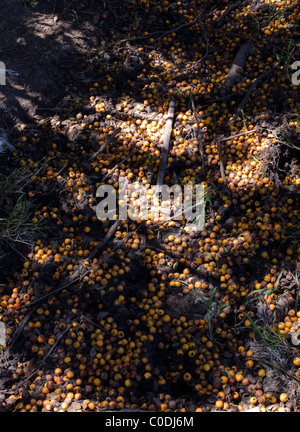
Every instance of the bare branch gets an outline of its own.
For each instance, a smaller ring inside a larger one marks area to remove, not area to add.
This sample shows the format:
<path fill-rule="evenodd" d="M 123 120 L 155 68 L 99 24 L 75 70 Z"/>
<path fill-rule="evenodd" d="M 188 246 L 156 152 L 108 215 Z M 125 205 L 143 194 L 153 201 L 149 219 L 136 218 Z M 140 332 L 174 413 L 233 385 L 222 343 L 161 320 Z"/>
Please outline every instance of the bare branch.
<path fill-rule="evenodd" d="M 278 65 L 278 61 L 274 66 L 267 71 L 263 73 L 259 76 L 257 78 L 251 85 L 245 95 L 243 99 L 239 105 L 237 110 L 233 118 L 229 123 L 230 125 L 234 123 L 238 118 L 243 108 L 246 104 L 252 93 L 254 89 L 258 84 L 261 81 L 265 79 L 270 75 L 272 74 L 275 69 Z"/>
<path fill-rule="evenodd" d="M 119 219 L 117 220 L 116 220 L 109 230 L 101 243 L 95 247 L 95 248 L 88 257 L 88 260 L 92 260 L 95 256 L 101 252 L 107 244 L 112 238 L 117 230 L 121 222 Z"/>
<path fill-rule="evenodd" d="M 169 106 L 167 118 L 165 127 L 164 136 L 163 146 L 162 151 L 162 155 L 158 173 L 156 193 L 158 193 L 160 188 L 164 181 L 165 173 L 168 157 L 169 149 L 169 145 L 172 132 L 173 124 L 175 109 L 175 101 L 171 99 Z"/>
<path fill-rule="evenodd" d="M 121 132 L 121 128 L 117 128 L 113 133 L 109 135 L 105 142 L 95 154 L 91 156 L 89 160 L 92 161 L 96 159 L 98 155 L 105 151 L 107 147 L 113 140 L 116 136 L 117 135 Z"/>
<path fill-rule="evenodd" d="M 202 132 L 200 126 L 199 120 L 196 112 L 192 91 L 190 91 L 190 99 L 194 115 L 197 126 L 197 138 L 198 148 L 201 155 L 202 171 L 203 175 L 205 175 L 205 167 L 204 154 L 204 150 L 202 136 Z"/>
<path fill-rule="evenodd" d="M 221 178 L 222 178 L 224 182 L 226 182 L 226 178 L 224 166 L 222 152 L 222 148 L 221 144 L 219 140 L 217 140 L 217 145 L 219 157 L 219 161 L 220 167 Z"/>

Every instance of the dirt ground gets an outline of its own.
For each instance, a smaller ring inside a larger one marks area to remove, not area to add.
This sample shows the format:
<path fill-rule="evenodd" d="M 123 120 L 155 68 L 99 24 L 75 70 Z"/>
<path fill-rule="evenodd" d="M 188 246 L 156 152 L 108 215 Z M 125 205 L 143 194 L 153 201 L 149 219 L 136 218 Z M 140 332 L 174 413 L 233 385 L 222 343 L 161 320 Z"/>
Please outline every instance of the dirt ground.
<path fill-rule="evenodd" d="M 66 87 L 72 85 L 79 77 L 84 78 L 83 58 L 91 45 L 97 46 L 105 33 L 105 29 L 97 26 L 97 19 L 89 20 L 91 12 L 79 13 L 71 9 L 71 2 L 39 2 L 35 8 L 30 6 L 30 2 L 22 1 L 9 2 L 4 0 L 1 4 L 1 30 L 2 39 L 1 50 L 1 61 L 5 63 L 7 69 L 17 72 L 19 76 L 7 76 L 6 85 L 1 87 L 1 128 L 9 125 L 10 129 L 17 128 L 22 124 L 34 124 L 40 119 L 53 114 L 57 106 L 63 99 L 66 93 Z"/>

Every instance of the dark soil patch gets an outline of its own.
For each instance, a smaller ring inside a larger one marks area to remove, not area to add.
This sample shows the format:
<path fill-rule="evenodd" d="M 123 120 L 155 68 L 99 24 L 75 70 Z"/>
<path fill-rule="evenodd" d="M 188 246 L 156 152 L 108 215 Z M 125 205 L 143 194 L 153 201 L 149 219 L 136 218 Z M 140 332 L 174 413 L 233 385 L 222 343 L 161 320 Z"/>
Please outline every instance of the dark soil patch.
<path fill-rule="evenodd" d="M 0 87 L 0 106 L 1 112 L 0 127 L 12 129 L 23 124 L 33 124 L 46 116 L 53 116 L 63 101 L 67 87 L 79 78 L 79 71 L 82 71 L 82 58 L 89 49 L 91 41 L 97 45 L 103 32 L 97 25 L 88 19 L 88 15 L 75 12 L 67 1 L 59 2 L 52 0 L 48 2 L 38 2 L 37 7 L 33 8 L 27 0 L 17 0 L 13 2 L 2 0 L 0 15 L 1 61 L 5 63 L 6 69 L 16 71 L 20 76 L 6 75 L 6 85 Z M 83 74 L 80 79 L 84 79 Z"/>

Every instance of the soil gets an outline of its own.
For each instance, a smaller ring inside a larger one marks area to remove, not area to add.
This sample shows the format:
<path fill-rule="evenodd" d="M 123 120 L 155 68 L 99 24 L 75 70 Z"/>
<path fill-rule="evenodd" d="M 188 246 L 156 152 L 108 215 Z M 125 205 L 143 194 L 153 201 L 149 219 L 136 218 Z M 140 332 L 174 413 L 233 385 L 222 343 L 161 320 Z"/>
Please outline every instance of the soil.
<path fill-rule="evenodd" d="M 66 86 L 75 81 L 79 73 L 84 74 L 82 58 L 89 49 L 91 43 L 97 46 L 104 34 L 103 30 L 89 20 L 90 12 L 78 14 L 70 8 L 71 2 L 39 2 L 35 8 L 30 7 L 30 2 L 19 0 L 13 2 L 1 1 L 0 30 L 2 36 L 1 51 L 1 59 L 5 64 L 7 69 L 17 72 L 19 76 L 7 76 L 6 85 L 1 87 L 1 127 L 18 127 L 22 124 L 34 124 L 37 120 L 55 112 L 55 108 L 62 100 L 66 92 Z"/>
<path fill-rule="evenodd" d="M 24 160 L 40 161 L 55 149 L 53 168 L 63 175 L 60 181 L 57 176 L 44 183 L 39 182 L 26 188 L 26 193 L 35 192 L 29 203 L 35 208 L 60 209 L 64 227 L 72 228 L 74 216 L 84 215 L 84 223 L 78 226 L 77 236 L 84 225 L 90 229 L 82 236 L 82 246 L 88 248 L 90 243 L 105 238 L 105 225 L 93 220 L 95 204 L 86 193 L 80 201 L 67 192 L 66 167 L 79 161 L 89 185 L 95 185 L 100 175 L 94 172 L 90 158 L 98 149 L 98 134 L 91 125 L 100 121 L 103 127 L 116 127 L 134 117 L 156 119 L 156 106 L 145 106 L 144 112 L 138 112 L 137 106 L 144 101 L 143 89 L 149 77 L 143 71 L 150 67 L 150 57 L 141 49 L 143 38 L 130 45 L 129 30 L 139 28 L 142 6 L 135 1 L 126 6 L 117 1 L 105 2 L 56 1 L 0 0 L 0 58 L 8 68 L 19 75 L 6 75 L 6 85 L 0 87 L 0 128 L 9 132 L 11 140 Z M 74 265 L 74 274 L 62 273 L 66 286 L 52 279 L 59 266 L 51 255 L 43 264 L 35 264 L 36 277 L 33 295 L 30 300 L 36 308 L 15 309 L 7 318 L 10 340 L 0 359 L 0 402 L 2 411 L 18 411 L 32 399 L 39 399 L 43 387 L 61 359 L 60 337 L 76 322 L 84 334 L 83 356 L 93 359 L 97 353 L 88 338 L 104 318 L 111 317 L 128 340 L 137 330 L 133 321 L 144 314 L 130 301 L 133 296 L 142 303 L 154 275 L 139 256 L 148 248 L 166 253 L 169 263 L 157 263 L 159 274 L 168 278 L 172 272 L 181 274 L 188 263 L 195 280 L 209 288 L 204 296 L 168 285 L 163 297 L 164 312 L 181 325 L 180 318 L 184 316 L 187 322 L 203 319 L 215 328 L 234 328 L 242 298 L 233 295 L 225 319 L 219 317 L 218 313 L 224 306 L 220 292 L 211 300 L 209 293 L 221 285 L 217 276 L 203 264 L 196 264 L 194 257 L 200 258 L 198 243 L 205 235 L 188 236 L 188 248 L 182 257 L 165 250 L 165 240 L 171 233 L 176 237 L 185 236 L 180 225 L 159 232 L 160 237 L 149 240 L 147 227 L 141 223 L 138 232 L 143 241 L 138 251 L 130 250 L 131 240 L 124 247 L 130 262 L 127 273 L 115 275 L 112 282 L 115 288 L 124 282 L 122 291 L 125 301 L 118 305 L 119 291 L 104 292 L 98 282 L 90 286 L 83 282 L 85 269 L 82 259 L 74 263 L 69 256 L 64 257 L 67 264 Z M 139 374 L 133 391 L 125 393 L 129 406 L 150 405 L 152 410 L 160 410 L 163 395 L 172 395 L 173 411 L 194 411 L 199 406 L 205 411 L 215 411 L 216 392 L 206 395 L 194 390 L 199 378 L 195 375 L 193 359 L 182 353 L 177 356 L 179 342 L 166 325 L 166 332 L 158 333 L 147 341 L 147 360 L 153 366 L 151 379 L 145 382 Z M 292 367 L 297 350 L 290 342 L 283 342 L 280 355 L 265 349 L 263 342 L 245 338 L 248 346 L 260 360 L 253 369 L 244 367 L 245 358 L 237 353 L 230 340 L 218 342 L 214 353 L 224 367 L 242 369 L 252 388 L 234 383 L 239 391 L 238 403 L 234 401 L 232 386 L 223 386 L 218 377 L 210 371 L 208 377 L 215 389 L 223 389 L 232 411 L 249 407 L 249 400 L 262 385 L 257 373 L 263 366 L 266 372 L 263 390 L 274 394 L 287 393 L 290 401 L 288 410 L 299 411 L 300 383 L 283 373 Z M 276 99 L 279 115 L 274 109 L 266 120 L 254 113 L 248 117 L 255 125 L 263 138 L 267 137 L 267 128 L 275 129 L 293 142 L 296 147 L 271 145 L 256 156 L 262 158 L 261 172 L 270 179 L 283 194 L 293 198 L 295 209 L 299 203 L 299 189 L 294 181 L 283 185 L 284 176 L 293 180 L 299 177 L 299 137 L 281 120 L 290 113 L 278 88 L 278 99 L 275 94 L 267 109 L 272 110 Z M 232 263 L 232 280 L 237 281 L 241 274 L 251 283 L 269 273 L 273 261 L 280 252 L 282 261 L 287 244 L 268 241 L 259 247 L 259 252 L 267 251 L 268 259 L 257 257 L 248 263 L 241 260 L 236 251 L 243 250 L 242 243 L 225 252 L 216 265 L 219 271 L 225 263 Z M 283 320 L 295 303 L 299 290 L 295 276 L 295 263 L 283 262 L 284 274 L 280 281 L 276 313 L 270 316 L 264 302 L 256 301 L 252 311 L 256 317 L 271 326 Z M 0 284 L 5 287 L 2 296 L 10 292 L 10 284 L 24 284 L 23 264 L 32 250 L 28 250 L 28 244 L 15 248 L 7 241 L 0 244 Z M 39 316 L 45 337 L 53 333 L 57 336 L 55 350 L 42 358 L 32 355 L 32 346 L 40 335 L 38 329 L 32 330 L 32 322 L 37 307 L 49 310 L 51 319 L 44 315 Z M 114 394 L 103 371 L 103 390 L 92 390 L 87 375 L 82 396 L 68 405 L 67 411 L 90 410 L 86 400 L 114 400 Z M 217 193 L 211 197 L 214 208 L 208 211 L 208 220 L 218 213 L 225 232 L 230 233 L 244 215 L 235 203 L 227 209 Z M 155 2 L 149 2 L 153 7 L 143 25 L 145 31 L 152 33 L 166 31 L 169 25 L 176 25 L 180 17 L 169 10 L 163 15 L 156 10 Z M 55 250 L 66 237 L 65 230 L 47 215 L 42 223 L 41 240 Z M 184 48 L 187 62 L 194 58 L 196 35 L 187 27 L 178 32 L 178 40 Z M 201 352 L 203 344 L 207 342 L 207 330 L 197 324 L 189 328 L 189 334 Z M 194 73 L 183 71 L 169 84 L 160 80 L 156 91 L 163 96 L 170 85 L 175 89 L 183 76 L 187 83 Z M 115 238 L 110 244 L 110 250 L 117 251 L 114 255 L 107 254 L 102 260 L 110 267 L 123 261 L 118 250 L 121 240 Z M 187 166 L 185 159 L 175 156 L 168 173 L 180 175 Z M 18 164 L 12 156 L 0 160 L 2 174 L 8 176 Z M 238 346 L 243 346 L 245 334 L 237 329 L 234 337 Z M 95 103 L 105 101 L 105 115 L 95 112 Z M 3 202 L 2 216 L 7 217 L 13 205 Z M 174 371 L 176 378 L 161 384 L 167 371 Z M 209 102 L 208 95 L 200 95 L 196 103 L 202 106 Z M 125 94 L 129 95 L 128 110 L 119 107 Z M 172 60 L 172 54 L 159 46 L 158 53 Z M 231 127 L 223 124 L 219 134 L 228 136 Z M 122 44 L 113 44 L 116 36 L 129 40 Z M 129 153 L 138 139 L 134 135 L 128 145 Z M 222 195 L 231 194 L 230 188 L 223 184 Z M 206 76 L 207 70 L 204 65 L 199 70 L 199 76 Z M 42 167 L 39 177 L 47 176 L 47 167 Z M 147 323 L 141 322 L 141 332 L 148 331 Z M 23 372 L 15 376 L 20 364 L 25 365 Z M 191 381 L 184 380 L 184 372 L 191 373 Z M 105 85 L 112 74 L 114 86 Z M 24 135 L 29 138 L 24 145 L 19 139 Z M 249 197 L 252 185 L 243 188 Z M 292 96 L 300 102 L 299 89 Z M 205 230 L 213 229 L 215 223 L 209 222 Z M 256 191 L 253 201 L 261 199 L 260 193 Z M 77 361 L 71 366 L 76 370 L 81 362 Z M 34 373 L 39 373 L 41 378 L 36 383 Z M 36 239 L 33 235 L 30 241 L 33 249 Z M 212 300 L 214 306 L 209 310 L 206 305 Z M 53 402 L 52 408 L 59 408 L 61 404 Z M 97 406 L 97 411 L 106 410 L 104 406 Z M 92 100 L 90 88 L 96 83 L 93 92 Z M 211 51 L 207 56 L 213 63 Z M 157 74 L 164 72 L 157 66 Z M 11 197 L 15 205 L 18 197 Z M 196 180 L 203 181 L 202 173 Z M 182 364 L 185 371 L 178 373 Z M 189 284 L 183 280 L 182 288 Z"/>

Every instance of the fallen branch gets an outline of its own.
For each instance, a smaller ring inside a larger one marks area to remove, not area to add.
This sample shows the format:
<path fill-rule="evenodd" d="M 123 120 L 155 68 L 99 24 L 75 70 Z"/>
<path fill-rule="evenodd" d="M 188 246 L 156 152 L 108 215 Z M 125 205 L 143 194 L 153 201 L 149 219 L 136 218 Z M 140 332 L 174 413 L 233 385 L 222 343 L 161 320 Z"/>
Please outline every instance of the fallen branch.
<path fill-rule="evenodd" d="M 157 181 L 156 195 L 160 190 L 160 186 L 161 187 L 164 181 L 165 176 L 165 172 L 168 158 L 170 138 L 171 138 L 173 124 L 175 109 L 175 101 L 171 100 L 169 104 L 169 107 L 167 117 L 164 134 L 163 146 L 162 151 L 162 155 L 160 163 Z"/>
<path fill-rule="evenodd" d="M 224 182 L 226 182 L 226 178 L 224 166 L 222 152 L 222 148 L 221 144 L 219 140 L 217 140 L 217 145 L 219 157 L 219 161 L 220 167 L 221 178 L 222 178 Z"/>
<path fill-rule="evenodd" d="M 196 67 L 202 62 L 206 59 L 209 53 L 209 42 L 207 32 L 204 26 L 203 27 L 201 16 L 202 16 L 202 12 L 200 12 L 198 16 L 199 22 L 199 26 L 204 36 L 205 42 L 205 53 L 203 57 L 197 61 L 192 65 L 188 68 L 187 68 L 188 70 L 192 69 Z"/>
<path fill-rule="evenodd" d="M 299 377 L 295 375 L 278 365 L 267 360 L 254 357 L 251 357 L 252 360 L 259 362 L 264 363 L 279 370 L 291 378 L 299 382 L 300 382 L 300 377 Z"/>
<path fill-rule="evenodd" d="M 105 151 L 107 147 L 113 140 L 116 136 L 118 134 L 121 132 L 121 128 L 117 128 L 112 134 L 110 134 L 104 143 L 95 154 L 91 156 L 89 160 L 92 161 L 96 159 L 98 155 Z"/>
<path fill-rule="evenodd" d="M 240 6 L 243 2 L 239 1 L 238 1 L 228 6 L 228 7 L 221 16 L 218 21 L 216 27 L 217 25 L 217 28 L 222 26 L 226 18 L 232 11 Z"/>
<path fill-rule="evenodd" d="M 19 324 L 17 329 L 13 335 L 13 336 L 9 344 L 8 345 L 8 349 L 10 349 L 13 347 L 23 331 L 24 328 L 33 314 L 34 313 L 34 309 L 30 310 L 32 311 L 29 311 Z"/>
<path fill-rule="evenodd" d="M 82 279 L 86 275 L 88 274 L 88 270 L 83 267 L 83 263 L 80 263 L 80 269 L 73 273 L 70 277 L 71 280 L 67 283 L 61 286 L 56 289 L 49 292 L 35 300 L 27 304 L 21 305 L 22 309 L 26 309 L 31 308 L 19 324 L 17 329 L 12 336 L 11 340 L 8 345 L 8 349 L 11 349 L 13 347 L 23 331 L 24 328 L 35 311 L 33 307 L 39 305 L 42 301 L 55 294 L 65 289 L 76 282 Z M 84 272 L 78 276 L 77 276 L 82 270 L 84 269 Z"/>
<path fill-rule="evenodd" d="M 19 324 L 17 329 L 13 335 L 11 340 L 8 345 L 8 349 L 12 348 L 22 333 L 24 328 L 35 311 L 33 307 L 39 305 L 42 301 L 51 296 L 65 289 L 76 282 L 80 280 L 90 272 L 84 266 L 84 262 L 93 259 L 106 245 L 111 239 L 114 235 L 120 223 L 120 220 L 117 220 L 110 229 L 100 244 L 96 246 L 89 256 L 80 262 L 78 269 L 70 276 L 70 281 L 56 289 L 49 292 L 28 304 L 22 305 L 22 308 L 32 308 L 30 310 Z M 49 356 L 51 353 L 49 351 Z"/>
<path fill-rule="evenodd" d="M 19 324 L 17 329 L 13 335 L 11 340 L 8 345 L 8 349 L 14 348 L 13 347 L 23 331 L 24 328 L 35 311 L 35 309 L 31 307 L 39 305 L 43 300 L 44 300 L 50 296 L 59 292 L 66 288 L 78 280 L 76 279 L 48 293 L 43 296 L 40 297 L 36 300 L 25 305 L 22 305 L 22 308 L 32 308 L 25 316 Z"/>
<path fill-rule="evenodd" d="M 112 238 L 117 230 L 119 226 L 121 221 L 118 218 L 109 230 L 101 243 L 97 245 L 93 251 L 90 254 L 87 259 L 88 260 L 92 260 L 96 255 L 102 251 L 107 244 Z"/>
<path fill-rule="evenodd" d="M 239 105 L 237 110 L 233 118 L 229 123 L 229 125 L 233 124 L 238 118 L 244 106 L 245 106 L 253 91 L 259 82 L 265 79 L 270 75 L 271 75 L 279 63 L 277 62 L 274 66 L 267 71 L 263 73 L 259 76 L 257 78 L 251 85 L 245 95 L 243 99 Z"/>
<path fill-rule="evenodd" d="M 183 28 L 188 27 L 192 25 L 197 21 L 198 17 L 196 18 L 190 22 L 179 25 L 179 26 L 169 30 L 163 33 L 159 36 L 153 41 L 151 42 L 156 42 L 167 35 L 180 30 Z M 161 32 L 157 31 L 146 35 L 142 35 L 134 37 L 124 39 L 119 42 L 121 43 L 139 40 L 140 39 L 146 39 L 150 38 L 159 33 Z"/>
<path fill-rule="evenodd" d="M 197 140 L 198 148 L 201 156 L 202 172 L 204 176 L 205 174 L 205 167 L 204 154 L 204 150 L 202 136 L 202 132 L 200 126 L 199 120 L 196 112 L 195 105 L 192 93 L 192 91 L 190 91 L 190 98 L 191 104 L 193 111 L 195 119 L 197 126 Z"/>
<path fill-rule="evenodd" d="M 70 325 L 68 325 L 66 329 L 57 337 L 56 341 L 52 347 L 51 345 L 51 347 L 42 360 L 43 362 L 44 363 L 50 356 L 54 351 L 57 346 L 65 334 L 71 329 L 72 325 L 71 323 Z"/>
<path fill-rule="evenodd" d="M 120 220 L 117 220 L 110 229 L 106 235 L 101 243 L 95 247 L 88 257 L 83 259 L 79 264 L 77 269 L 69 277 L 69 282 L 55 289 L 50 291 L 44 295 L 33 301 L 28 304 L 21 305 L 23 309 L 27 309 L 39 305 L 42 301 L 51 296 L 67 288 L 74 283 L 79 281 L 88 274 L 89 270 L 85 268 L 84 264 L 85 262 L 93 259 L 106 245 L 111 239 L 115 233 L 120 223 Z M 18 328 L 14 334 L 9 346 L 12 347 L 22 332 L 25 326 L 34 312 L 36 310 L 31 309 L 19 324 Z"/>
<path fill-rule="evenodd" d="M 105 181 L 107 178 L 111 176 L 114 171 L 128 159 L 128 158 L 132 156 L 133 152 L 132 152 L 128 155 L 116 165 L 115 166 L 110 172 L 105 175 L 102 181 Z"/>
<path fill-rule="evenodd" d="M 72 325 L 69 325 L 58 337 L 56 340 L 55 344 L 52 346 L 43 358 L 42 360 L 42 364 L 44 364 L 46 361 L 54 351 L 57 346 L 65 334 L 71 329 Z M 25 382 L 30 380 L 38 373 L 38 369 L 36 369 L 17 385 L 14 389 L 15 390 L 16 390 L 22 386 L 23 386 Z"/>
<path fill-rule="evenodd" d="M 219 139 L 220 142 L 232 140 L 232 139 L 248 134 L 250 134 L 257 131 L 257 128 L 253 128 L 252 130 L 248 131 L 247 131 L 240 133 L 227 137 L 223 137 Z"/>
<path fill-rule="evenodd" d="M 221 90 L 221 94 L 223 97 L 226 96 L 233 86 L 242 81 L 243 77 L 243 73 L 246 61 L 249 56 L 253 51 L 253 42 L 248 42 L 241 45 L 241 46 L 235 56 L 222 88 Z"/>
<path fill-rule="evenodd" d="M 86 261 L 91 260 L 100 252 L 111 239 L 115 233 L 121 221 L 117 220 L 110 229 L 106 235 L 101 243 L 95 247 L 95 248 L 88 257 L 81 261 L 78 268 L 70 277 L 71 280 L 67 283 L 61 286 L 56 289 L 49 292 L 35 300 L 26 305 L 22 305 L 22 308 L 32 308 L 26 315 L 23 319 L 19 324 L 17 329 L 14 334 L 8 346 L 10 350 L 14 345 L 20 336 L 25 326 L 35 311 L 33 307 L 39 305 L 42 301 L 51 296 L 60 292 L 76 282 L 82 280 L 83 277 L 87 275 L 89 271 L 85 268 L 83 263 Z"/>
<path fill-rule="evenodd" d="M 176 32 L 182 29 L 183 28 L 188 27 L 194 24 L 198 19 L 200 14 L 195 19 L 190 22 L 182 24 L 177 27 L 176 27 L 165 32 L 153 41 L 153 42 L 157 42 L 157 41 L 174 32 Z"/>

